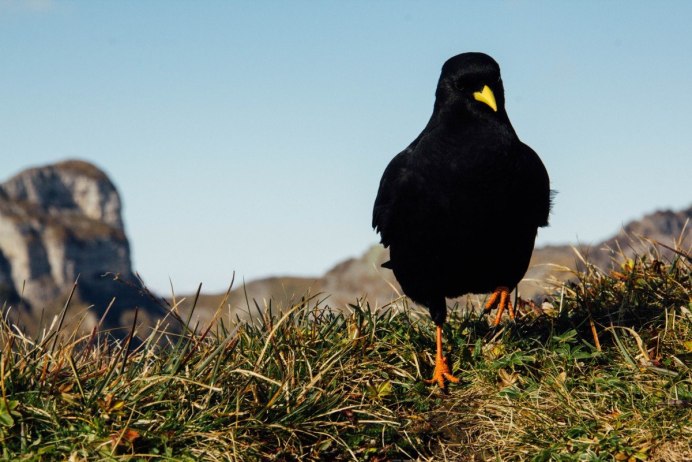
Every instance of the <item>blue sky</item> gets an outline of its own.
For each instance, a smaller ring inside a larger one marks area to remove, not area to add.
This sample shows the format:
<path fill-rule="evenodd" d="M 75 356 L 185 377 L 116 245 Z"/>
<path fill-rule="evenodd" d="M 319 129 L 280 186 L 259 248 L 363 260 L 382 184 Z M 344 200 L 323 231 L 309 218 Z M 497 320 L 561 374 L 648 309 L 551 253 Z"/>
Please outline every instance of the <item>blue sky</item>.
<path fill-rule="evenodd" d="M 27 167 L 69 158 L 89 160 L 108 172 L 121 192 L 135 267 L 151 288 L 168 294 L 170 277 L 177 292 L 191 291 L 200 281 L 208 291 L 224 290 L 234 272 L 247 280 L 270 275 L 319 275 L 341 259 L 358 255 L 379 239 L 370 228 L 371 208 L 382 172 L 391 158 L 417 136 L 429 118 L 440 67 L 447 58 L 463 51 L 485 51 L 501 63 L 509 116 L 520 137 L 540 154 L 558 191 L 550 227 L 539 232 L 538 243 L 595 242 L 616 232 L 624 223 L 659 208 L 684 208 L 692 202 L 692 33 L 692 2 L 347 2 L 204 2 L 160 1 L 77 2 L 0 0 L 0 146 L 3 179 Z"/>

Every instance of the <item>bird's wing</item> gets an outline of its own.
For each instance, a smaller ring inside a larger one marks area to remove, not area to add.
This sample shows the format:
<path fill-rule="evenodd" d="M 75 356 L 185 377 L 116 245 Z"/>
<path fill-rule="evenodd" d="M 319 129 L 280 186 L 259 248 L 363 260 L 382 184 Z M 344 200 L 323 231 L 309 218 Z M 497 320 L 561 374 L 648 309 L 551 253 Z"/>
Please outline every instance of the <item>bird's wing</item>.
<path fill-rule="evenodd" d="M 413 144 L 393 158 L 387 167 L 381 179 L 377 196 L 374 205 L 373 212 L 372 225 L 375 230 L 380 233 L 382 244 L 387 247 L 390 241 L 390 233 L 392 229 L 393 213 L 394 205 L 404 186 L 407 180 L 409 173 L 407 168 L 408 160 L 415 143 Z"/>
<path fill-rule="evenodd" d="M 554 193 L 550 190 L 549 177 L 546 169 L 541 160 L 534 150 L 520 141 L 520 154 L 522 158 L 520 165 L 520 171 L 516 172 L 515 176 L 522 179 L 521 187 L 524 192 L 517 197 L 522 197 L 525 202 L 521 207 L 526 213 L 529 220 L 534 224 L 541 227 L 547 226 L 551 207 L 551 199 Z"/>

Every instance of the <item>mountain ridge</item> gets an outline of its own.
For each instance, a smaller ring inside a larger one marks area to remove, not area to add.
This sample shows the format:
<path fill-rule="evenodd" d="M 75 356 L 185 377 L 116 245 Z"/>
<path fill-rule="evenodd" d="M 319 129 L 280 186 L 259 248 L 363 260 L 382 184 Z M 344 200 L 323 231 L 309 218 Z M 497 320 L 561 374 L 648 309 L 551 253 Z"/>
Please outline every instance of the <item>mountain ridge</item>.
<path fill-rule="evenodd" d="M 583 257 L 590 263 L 606 271 L 618 265 L 623 258 L 630 258 L 636 254 L 643 255 L 653 250 L 655 241 L 672 248 L 676 246 L 689 252 L 692 247 L 692 234 L 689 223 L 692 218 L 692 205 L 680 211 L 664 210 L 656 211 L 625 224 L 619 232 L 593 245 L 582 244 L 546 245 L 534 249 L 529 269 L 519 286 L 519 293 L 522 298 L 540 301 L 549 292 L 574 277 L 574 271 L 584 267 Z M 333 308 L 342 309 L 360 299 L 365 300 L 373 306 L 382 306 L 401 296 L 402 292 L 392 272 L 379 266 L 388 259 L 388 250 L 378 244 L 370 247 L 360 256 L 348 258 L 336 264 L 320 277 L 288 277 L 274 276 L 254 280 L 232 290 L 226 302 L 227 307 L 237 307 L 234 313 L 242 318 L 251 316 L 256 309 L 253 300 L 261 307 L 270 299 L 275 306 L 289 306 L 306 294 L 322 294 L 326 304 Z M 203 318 L 210 318 L 213 311 L 220 306 L 225 294 L 208 294 L 199 299 L 198 312 L 207 313 Z M 664 249 L 662 257 L 670 258 L 673 252 Z M 189 310 L 190 306 L 183 302 L 183 310 Z M 680 243 L 673 242 L 681 236 Z"/>

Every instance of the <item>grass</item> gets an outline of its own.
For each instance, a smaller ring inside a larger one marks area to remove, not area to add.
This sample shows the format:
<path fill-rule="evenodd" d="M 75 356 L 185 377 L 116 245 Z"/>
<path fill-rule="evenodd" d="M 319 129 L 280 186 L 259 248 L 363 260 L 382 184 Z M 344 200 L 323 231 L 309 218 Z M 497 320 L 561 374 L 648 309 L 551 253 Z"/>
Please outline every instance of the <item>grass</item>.
<path fill-rule="evenodd" d="M 330 311 L 319 297 L 309 297 L 279 312 L 269 305 L 252 321 L 229 325 L 219 318 L 208 326 L 186 326 L 177 335 L 156 328 L 135 345 L 133 334 L 118 343 L 97 330 L 85 338 L 59 328 L 59 318 L 37 338 L 27 338 L 11 326 L 6 314 L 0 326 L 0 457 L 9 460 L 372 460 L 683 461 L 692 459 L 692 281 L 689 257 L 679 254 L 669 262 L 650 254 L 627 261 L 614 272 L 603 272 L 589 265 L 574 283 L 555 289 L 555 295 L 541 306 L 520 302 L 520 319 L 493 330 L 474 308 L 481 300 L 454 309 L 445 330 L 445 347 L 460 382 L 445 393 L 421 381 L 432 374 L 434 327 L 426 314 L 415 311 L 402 299 L 376 311 L 361 300 L 344 313 Z"/>

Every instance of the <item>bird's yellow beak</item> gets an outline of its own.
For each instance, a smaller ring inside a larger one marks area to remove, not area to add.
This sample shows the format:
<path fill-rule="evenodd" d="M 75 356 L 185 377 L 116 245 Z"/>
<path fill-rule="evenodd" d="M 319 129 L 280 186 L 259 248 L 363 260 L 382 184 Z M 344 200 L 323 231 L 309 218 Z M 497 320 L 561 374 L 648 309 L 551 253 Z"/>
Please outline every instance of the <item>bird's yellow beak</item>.
<path fill-rule="evenodd" d="M 497 106 L 494 94 L 490 88 L 486 84 L 481 91 L 473 93 L 475 99 L 488 105 L 493 111 L 497 112 Z"/>

